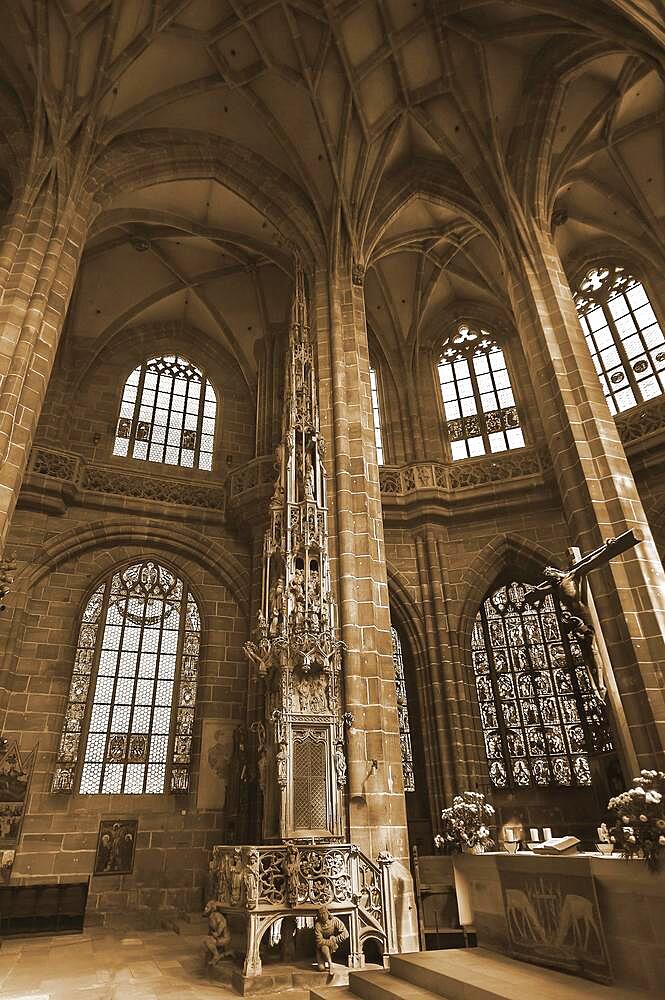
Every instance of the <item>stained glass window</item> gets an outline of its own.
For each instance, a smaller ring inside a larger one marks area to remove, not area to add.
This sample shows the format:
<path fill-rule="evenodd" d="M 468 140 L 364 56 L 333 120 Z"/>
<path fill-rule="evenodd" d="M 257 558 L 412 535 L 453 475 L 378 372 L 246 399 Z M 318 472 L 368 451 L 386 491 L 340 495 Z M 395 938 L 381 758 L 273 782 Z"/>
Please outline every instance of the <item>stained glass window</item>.
<path fill-rule="evenodd" d="M 370 384 L 374 431 L 377 456 L 377 461 L 379 465 L 384 464 L 384 452 L 382 436 L 381 419 L 379 403 L 377 376 L 376 370 L 370 366 Z"/>
<path fill-rule="evenodd" d="M 613 748 L 604 707 L 595 689 L 582 647 L 572 633 L 569 637 L 563 628 L 560 609 L 551 593 L 540 604 L 532 605 L 525 598 L 534 589 L 530 584 L 514 581 L 498 588 L 485 599 L 476 617 L 472 637 L 472 658 L 490 779 L 497 788 L 557 785 L 590 785 L 589 754 L 608 752 Z"/>
<path fill-rule="evenodd" d="M 147 361 L 138 367 L 129 375 L 124 388 L 116 430 L 113 454 L 190 468 L 211 470 L 217 406 L 215 391 L 202 372 L 187 360 L 178 356 L 164 356 Z"/>
<path fill-rule="evenodd" d="M 403 777 L 405 791 L 415 791 L 415 786 L 413 764 L 413 759 L 405 677 L 401 640 L 396 629 L 391 627 L 393 655 L 399 724 Z"/>
<path fill-rule="evenodd" d="M 200 639 L 200 618 L 196 601 L 183 582 L 167 568 L 148 559 L 116 572 L 93 592 L 83 612 L 67 708 L 52 785 L 53 792 L 73 792 L 81 758 L 79 793 L 163 793 L 169 776 L 173 792 L 188 792 Z"/>
<path fill-rule="evenodd" d="M 519 415 L 513 393 L 504 353 L 486 330 L 461 324 L 445 344 L 438 367 L 447 431 L 453 460 L 524 447 L 524 439 Z"/>
<path fill-rule="evenodd" d="M 621 266 L 608 266 L 591 269 L 580 284 L 575 299 L 580 320 L 603 391 L 612 414 L 631 408 L 641 402 L 661 395 L 665 390 L 665 337 L 655 314 L 644 286 Z"/>

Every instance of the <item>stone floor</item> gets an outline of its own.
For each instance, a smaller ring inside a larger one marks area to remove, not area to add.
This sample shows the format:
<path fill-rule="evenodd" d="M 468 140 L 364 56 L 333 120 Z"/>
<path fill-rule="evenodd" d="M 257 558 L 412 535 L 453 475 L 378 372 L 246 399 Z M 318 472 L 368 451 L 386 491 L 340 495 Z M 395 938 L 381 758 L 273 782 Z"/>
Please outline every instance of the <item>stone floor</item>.
<path fill-rule="evenodd" d="M 181 934 L 166 930 L 114 933 L 94 930 L 74 935 L 5 939 L 0 950 L 0 999 L 5 1000 L 182 1000 L 237 1000 L 237 994 L 223 986 L 209 983 L 203 970 L 201 942 L 205 929 L 205 920 L 200 925 L 181 925 Z"/>

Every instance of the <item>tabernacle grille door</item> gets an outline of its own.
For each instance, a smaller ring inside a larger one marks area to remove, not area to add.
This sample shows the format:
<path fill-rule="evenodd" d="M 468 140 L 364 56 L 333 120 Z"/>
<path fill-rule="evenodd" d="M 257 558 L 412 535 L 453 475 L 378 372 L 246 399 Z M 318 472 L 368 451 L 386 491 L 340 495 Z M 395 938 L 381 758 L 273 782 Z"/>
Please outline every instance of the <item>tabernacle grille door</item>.
<path fill-rule="evenodd" d="M 309 831 L 313 834 L 330 832 L 329 810 L 327 800 L 328 742 L 327 731 L 322 729 L 294 729 L 293 736 L 293 825 L 299 836 Z"/>

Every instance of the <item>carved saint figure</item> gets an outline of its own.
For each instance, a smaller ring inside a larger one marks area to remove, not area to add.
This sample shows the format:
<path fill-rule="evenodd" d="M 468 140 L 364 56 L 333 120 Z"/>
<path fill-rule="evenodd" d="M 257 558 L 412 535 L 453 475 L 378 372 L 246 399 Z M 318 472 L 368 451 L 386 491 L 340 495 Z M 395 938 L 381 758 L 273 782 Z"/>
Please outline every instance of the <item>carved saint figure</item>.
<path fill-rule="evenodd" d="M 286 787 L 288 778 L 288 765 L 287 748 L 285 743 L 279 743 L 277 750 L 277 779 L 279 787 L 284 788 Z"/>
<path fill-rule="evenodd" d="M 297 710 L 301 712 L 309 712 L 311 707 L 312 686 L 308 675 L 304 674 L 300 679 L 297 685 L 296 691 L 297 701 Z"/>
<path fill-rule="evenodd" d="M 304 577 L 303 570 L 299 568 L 295 570 L 290 584 L 290 588 L 292 600 L 292 612 L 295 625 L 301 627 L 304 623 L 305 592 L 304 585 Z"/>
<path fill-rule="evenodd" d="M 284 581 L 280 578 L 276 580 L 271 589 L 270 598 L 270 636 L 275 636 L 279 634 L 283 622 L 284 606 Z"/>
<path fill-rule="evenodd" d="M 343 788 L 346 784 L 347 778 L 347 767 L 343 744 L 342 742 L 338 742 L 335 747 L 335 765 L 337 777 L 337 784 L 339 788 Z"/>
<path fill-rule="evenodd" d="M 282 865 L 282 869 L 286 877 L 286 899 L 289 905 L 293 906 L 297 905 L 300 888 L 300 856 L 298 848 L 293 844 L 287 844 L 286 853 Z"/>
<path fill-rule="evenodd" d="M 306 453 L 305 458 L 304 481 L 304 485 L 305 497 L 308 499 L 314 499 L 315 493 L 315 478 L 313 465 L 311 455 Z"/>
<path fill-rule="evenodd" d="M 310 708 L 312 712 L 318 714 L 328 712 L 328 700 L 327 696 L 328 678 L 327 674 L 322 670 L 317 678 L 312 681 L 311 690 Z"/>
<path fill-rule="evenodd" d="M 232 860 L 228 858 L 228 865 L 226 877 L 228 896 L 231 904 L 236 905 L 240 902 L 242 891 L 242 869 L 241 848 L 234 848 Z"/>
<path fill-rule="evenodd" d="M 245 888 L 245 894 L 247 909 L 254 909 L 258 902 L 259 872 L 259 854 L 257 850 L 252 847 L 248 853 L 246 862 L 243 871 L 243 880 Z"/>
<path fill-rule="evenodd" d="M 221 904 L 215 900 L 210 900 L 206 905 L 202 914 L 208 918 L 208 934 L 204 940 L 207 956 L 207 965 L 215 966 L 221 959 L 230 955 L 229 946 L 232 939 L 226 918 L 221 911 Z"/>
<path fill-rule="evenodd" d="M 338 917 L 331 915 L 327 907 L 323 907 L 318 910 L 314 928 L 315 934 L 316 960 L 319 971 L 331 971 L 332 957 L 338 949 L 340 944 L 349 938 L 349 934 L 344 924 Z"/>

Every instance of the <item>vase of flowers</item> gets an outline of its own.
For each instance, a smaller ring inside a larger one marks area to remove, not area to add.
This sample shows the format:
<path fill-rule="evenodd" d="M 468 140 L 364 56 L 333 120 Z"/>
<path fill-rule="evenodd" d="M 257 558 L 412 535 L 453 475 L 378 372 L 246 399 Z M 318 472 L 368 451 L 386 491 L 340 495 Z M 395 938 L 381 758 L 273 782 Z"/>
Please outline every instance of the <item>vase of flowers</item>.
<path fill-rule="evenodd" d="M 633 787 L 610 800 L 608 804 L 608 811 L 614 814 L 614 821 L 610 831 L 610 840 L 625 858 L 643 857 L 650 869 L 655 872 L 659 867 L 665 848 L 665 772 L 653 770 L 642 770 L 639 777 L 633 780 Z"/>
<path fill-rule="evenodd" d="M 489 828 L 494 816 L 494 809 L 482 793 L 466 791 L 459 796 L 455 796 L 452 806 L 443 810 L 441 815 L 442 825 L 442 832 L 434 837 L 436 847 L 443 848 L 446 853 L 481 853 L 494 845 Z"/>

